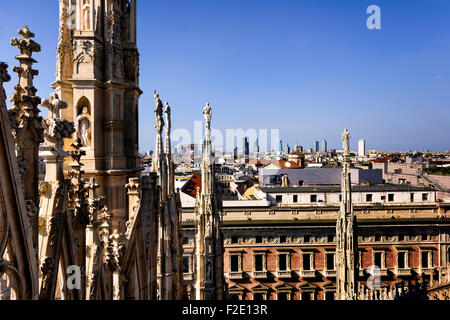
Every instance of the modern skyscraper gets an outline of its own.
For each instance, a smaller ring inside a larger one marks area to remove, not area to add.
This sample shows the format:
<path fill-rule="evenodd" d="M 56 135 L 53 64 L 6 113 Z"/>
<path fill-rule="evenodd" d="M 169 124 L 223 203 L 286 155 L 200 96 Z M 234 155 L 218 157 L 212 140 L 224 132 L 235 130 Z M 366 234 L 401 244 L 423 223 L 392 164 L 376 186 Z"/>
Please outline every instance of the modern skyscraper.
<path fill-rule="evenodd" d="M 285 149 L 285 153 L 289 154 L 290 152 L 290 146 L 287 144 L 286 143 Z"/>
<path fill-rule="evenodd" d="M 254 148 L 254 153 L 259 153 L 259 141 L 258 137 L 255 141 Z"/>
<path fill-rule="evenodd" d="M 248 156 L 250 152 L 249 141 L 248 137 L 244 137 L 242 143 L 242 148 L 243 154 L 244 156 Z"/>
<path fill-rule="evenodd" d="M 283 150 L 283 144 L 282 140 L 280 140 L 279 145 L 279 151 L 282 152 Z"/>
<path fill-rule="evenodd" d="M 321 144 L 322 144 L 321 148 L 322 146 L 321 152 L 326 153 L 327 151 L 327 142 L 326 140 L 322 140 Z"/>
<path fill-rule="evenodd" d="M 319 141 L 315 141 L 315 152 L 320 152 L 320 145 Z"/>
<path fill-rule="evenodd" d="M 359 139 L 358 146 L 358 156 L 362 158 L 365 157 L 365 140 L 361 139 L 360 141 Z"/>

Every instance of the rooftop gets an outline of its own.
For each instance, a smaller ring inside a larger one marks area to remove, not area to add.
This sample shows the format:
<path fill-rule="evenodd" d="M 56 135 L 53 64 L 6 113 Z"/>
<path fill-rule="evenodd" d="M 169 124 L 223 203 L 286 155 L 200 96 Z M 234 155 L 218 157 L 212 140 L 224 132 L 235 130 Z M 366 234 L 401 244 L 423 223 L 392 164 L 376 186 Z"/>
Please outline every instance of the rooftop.
<path fill-rule="evenodd" d="M 377 192 L 390 191 L 394 192 L 421 191 L 435 191 L 428 187 L 418 187 L 407 185 L 381 184 L 375 185 L 358 185 L 352 186 L 352 192 Z M 312 186 L 290 187 L 283 188 L 281 187 L 261 187 L 260 190 L 266 193 L 300 193 L 323 192 L 341 192 L 341 186 L 337 185 L 330 185 L 326 186 L 322 185 L 320 186 Z"/>

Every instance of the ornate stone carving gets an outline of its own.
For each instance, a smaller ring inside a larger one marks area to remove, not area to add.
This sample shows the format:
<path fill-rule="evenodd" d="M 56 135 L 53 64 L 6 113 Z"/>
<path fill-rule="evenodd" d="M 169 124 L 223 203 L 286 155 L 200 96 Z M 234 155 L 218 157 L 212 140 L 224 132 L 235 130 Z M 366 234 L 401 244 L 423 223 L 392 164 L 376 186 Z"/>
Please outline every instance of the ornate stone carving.
<path fill-rule="evenodd" d="M 95 45 L 92 41 L 82 39 L 84 40 L 75 40 L 73 43 L 73 48 L 74 56 L 73 60 L 78 63 L 89 63 L 93 61 L 95 56 L 95 52 L 94 51 Z"/>

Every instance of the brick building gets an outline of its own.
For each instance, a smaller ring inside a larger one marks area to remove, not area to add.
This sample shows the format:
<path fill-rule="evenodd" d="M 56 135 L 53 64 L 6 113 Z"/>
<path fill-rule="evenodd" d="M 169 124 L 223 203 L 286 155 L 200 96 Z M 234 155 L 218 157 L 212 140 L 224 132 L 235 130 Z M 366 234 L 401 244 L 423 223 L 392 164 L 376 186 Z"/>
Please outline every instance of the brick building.
<path fill-rule="evenodd" d="M 266 200 L 224 202 L 224 237 L 225 245 L 224 270 L 229 293 L 233 299 L 257 300 L 261 299 L 328 300 L 335 298 L 336 283 L 335 242 L 336 220 L 339 209 L 339 202 L 311 203 L 301 203 L 284 205 L 274 204 Z M 426 199 L 418 196 L 415 202 L 410 201 L 411 189 L 405 190 L 398 186 L 396 193 L 401 195 L 383 203 L 359 201 L 354 197 L 354 210 L 358 220 L 360 268 L 359 275 L 359 284 L 366 293 L 370 274 L 378 274 L 380 281 L 376 281 L 374 292 L 380 296 L 394 293 L 401 286 L 410 286 L 417 281 L 428 281 L 430 286 L 440 280 L 450 278 L 447 269 L 450 265 L 450 204 L 436 201 L 435 191 L 428 189 L 416 190 L 420 193 L 433 194 Z M 192 277 L 192 249 L 194 233 L 192 208 L 183 207 L 184 249 L 184 269 L 185 281 L 189 282 Z M 372 186 L 373 190 L 366 190 L 378 197 L 379 193 L 392 191 L 384 191 L 382 186 Z"/>

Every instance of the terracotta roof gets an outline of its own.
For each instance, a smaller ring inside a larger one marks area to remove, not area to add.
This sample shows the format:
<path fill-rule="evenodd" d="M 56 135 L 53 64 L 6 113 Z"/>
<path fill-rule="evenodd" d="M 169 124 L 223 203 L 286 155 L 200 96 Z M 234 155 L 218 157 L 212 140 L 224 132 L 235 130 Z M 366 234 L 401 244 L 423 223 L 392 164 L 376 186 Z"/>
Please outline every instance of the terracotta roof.
<path fill-rule="evenodd" d="M 379 163 L 388 162 L 389 160 L 388 158 L 384 157 L 381 157 L 377 158 L 368 160 L 371 162 L 375 162 Z"/>
<path fill-rule="evenodd" d="M 273 163 L 278 166 L 282 169 L 297 169 L 302 168 L 296 162 L 283 160 L 278 160 L 280 161 L 274 161 Z"/>
<path fill-rule="evenodd" d="M 194 173 L 189 180 L 185 183 L 181 189 L 181 191 L 193 197 L 196 197 L 197 193 L 197 188 L 198 186 L 200 193 L 201 191 L 201 174 L 197 173 Z"/>

